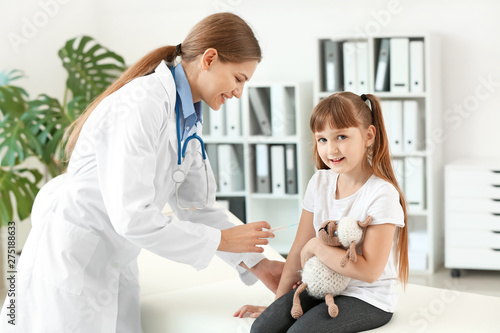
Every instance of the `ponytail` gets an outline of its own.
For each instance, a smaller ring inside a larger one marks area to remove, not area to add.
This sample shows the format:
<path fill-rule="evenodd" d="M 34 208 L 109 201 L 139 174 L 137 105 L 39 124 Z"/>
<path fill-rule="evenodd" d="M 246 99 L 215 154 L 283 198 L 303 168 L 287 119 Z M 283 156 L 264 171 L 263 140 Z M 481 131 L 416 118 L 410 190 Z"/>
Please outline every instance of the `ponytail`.
<path fill-rule="evenodd" d="M 374 173 L 376 176 L 389 182 L 399 191 L 400 201 L 404 214 L 404 228 L 398 228 L 396 258 L 398 265 L 399 280 L 405 285 L 408 281 L 409 273 L 408 248 L 408 229 L 407 225 L 408 221 L 407 203 L 404 195 L 397 182 L 392 166 L 387 135 L 381 108 L 379 100 L 374 95 L 368 94 L 366 96 L 371 105 L 372 123 L 376 130 L 375 140 L 369 153 L 369 156 Z"/>
<path fill-rule="evenodd" d="M 176 46 L 167 46 L 161 47 L 149 53 L 126 71 L 110 86 L 89 105 L 82 115 L 71 124 L 69 128 L 70 133 L 65 150 L 68 161 L 71 156 L 84 123 L 102 100 L 136 78 L 152 73 L 162 60 L 172 65 L 177 57 L 181 57 L 182 61 L 189 62 L 194 61 L 200 55 L 210 48 L 216 49 L 222 62 L 229 62 L 240 63 L 248 61 L 255 61 L 260 62 L 262 56 L 259 44 L 250 26 L 237 15 L 230 13 L 216 13 L 205 18 L 195 25 L 182 43 Z"/>
<path fill-rule="evenodd" d="M 178 54 L 176 46 L 163 46 L 149 53 L 128 69 L 112 84 L 92 102 L 89 105 L 79 118 L 76 119 L 69 127 L 70 135 L 65 149 L 67 158 L 69 159 L 73 151 L 82 128 L 87 119 L 97 106 L 103 100 L 108 96 L 116 91 L 134 79 L 148 74 L 153 72 L 160 62 L 164 60 L 171 64 L 174 61 Z"/>

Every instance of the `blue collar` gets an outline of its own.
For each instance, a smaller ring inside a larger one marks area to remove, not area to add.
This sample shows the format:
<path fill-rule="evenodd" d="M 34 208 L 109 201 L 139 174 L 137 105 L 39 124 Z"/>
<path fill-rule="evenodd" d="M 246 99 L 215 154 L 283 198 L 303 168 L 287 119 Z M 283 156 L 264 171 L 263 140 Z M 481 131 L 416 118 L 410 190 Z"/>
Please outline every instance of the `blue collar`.
<path fill-rule="evenodd" d="M 181 111 L 180 118 L 181 128 L 185 129 L 181 131 L 181 140 L 183 140 L 191 130 L 194 125 L 195 127 L 199 121 L 202 125 L 202 111 L 201 102 L 193 103 L 193 101 L 191 89 L 185 73 L 181 62 L 174 67 L 175 76 L 175 80 L 176 90 L 179 97 L 179 107 Z"/>

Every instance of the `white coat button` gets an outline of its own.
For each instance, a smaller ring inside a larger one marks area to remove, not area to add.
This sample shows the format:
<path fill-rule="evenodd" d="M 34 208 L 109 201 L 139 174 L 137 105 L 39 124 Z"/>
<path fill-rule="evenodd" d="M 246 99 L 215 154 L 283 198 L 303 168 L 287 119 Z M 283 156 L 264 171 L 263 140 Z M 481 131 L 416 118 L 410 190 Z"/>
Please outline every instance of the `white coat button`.
<path fill-rule="evenodd" d="M 186 130 L 189 130 L 191 128 L 188 126 L 186 126 Z"/>
<path fill-rule="evenodd" d="M 255 264 L 255 259 L 254 258 L 250 258 L 248 261 L 248 263 L 250 266 L 254 266 Z"/>

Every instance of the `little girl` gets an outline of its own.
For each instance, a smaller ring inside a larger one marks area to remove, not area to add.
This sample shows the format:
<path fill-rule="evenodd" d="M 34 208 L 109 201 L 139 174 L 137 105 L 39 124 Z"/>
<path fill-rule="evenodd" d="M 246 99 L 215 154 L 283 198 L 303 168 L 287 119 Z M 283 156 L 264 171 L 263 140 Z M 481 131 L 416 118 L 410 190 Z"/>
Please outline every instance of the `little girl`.
<path fill-rule="evenodd" d="M 309 182 L 303 202 L 303 209 L 297 234 L 286 262 L 276 295 L 276 299 L 268 308 L 245 305 L 234 315 L 241 317 L 247 312 L 258 319 L 253 324 L 251 332 L 357 332 L 380 327 L 389 322 L 396 307 L 398 297 L 397 288 L 398 279 L 405 285 L 408 279 L 407 234 L 406 201 L 397 183 L 391 164 L 387 137 L 379 101 L 374 95 L 359 95 L 349 92 L 339 92 L 321 101 L 314 109 L 309 125 L 314 136 L 314 160 L 318 169 Z M 297 320 L 293 319 L 290 314 L 295 286 L 301 278 L 300 271 L 307 260 L 316 255 L 320 261 L 338 273 L 352 278 L 346 290 L 334 298 L 339 310 L 338 317 L 330 317 L 324 299 L 316 299 L 303 292 L 300 297 L 304 315 Z M 374 220 L 366 229 L 363 241 L 357 246 L 358 258 L 356 263 L 351 262 L 344 268 L 339 267 L 346 250 L 325 245 L 316 236 L 322 222 L 349 216 L 363 222 L 369 214 Z"/>

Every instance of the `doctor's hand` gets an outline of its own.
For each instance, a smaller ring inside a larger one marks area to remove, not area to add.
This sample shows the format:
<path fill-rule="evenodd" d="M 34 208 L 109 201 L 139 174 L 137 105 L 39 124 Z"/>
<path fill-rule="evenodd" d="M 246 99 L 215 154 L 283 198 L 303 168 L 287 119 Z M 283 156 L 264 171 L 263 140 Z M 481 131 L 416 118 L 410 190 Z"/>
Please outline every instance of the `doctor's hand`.
<path fill-rule="evenodd" d="M 285 263 L 281 261 L 276 261 L 265 258 L 257 264 L 250 269 L 243 263 L 239 264 L 248 270 L 263 282 L 265 286 L 275 294 L 276 294 L 281 277 Z"/>
<path fill-rule="evenodd" d="M 258 245 L 267 245 L 269 241 L 265 238 L 274 238 L 274 234 L 268 230 L 263 230 L 264 228 L 269 229 L 272 227 L 268 223 L 264 221 L 249 223 L 237 226 L 227 229 L 221 230 L 221 240 L 217 250 L 227 252 L 238 253 L 253 252 L 262 253 L 264 249 Z"/>

